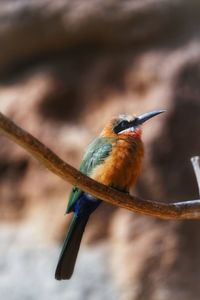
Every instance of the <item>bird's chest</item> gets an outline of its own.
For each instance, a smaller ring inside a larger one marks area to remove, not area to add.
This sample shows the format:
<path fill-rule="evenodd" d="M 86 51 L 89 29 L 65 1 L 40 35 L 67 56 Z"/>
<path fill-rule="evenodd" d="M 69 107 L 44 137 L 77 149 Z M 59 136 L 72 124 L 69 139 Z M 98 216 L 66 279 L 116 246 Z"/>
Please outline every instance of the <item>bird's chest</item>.
<path fill-rule="evenodd" d="M 140 171 L 143 157 L 143 146 L 141 141 L 134 142 L 130 142 L 125 140 L 118 140 L 113 146 L 112 152 L 102 165 L 98 166 L 91 175 L 92 178 L 106 185 L 109 185 L 120 190 L 126 190 L 128 191 L 131 186 L 133 186 Z"/>

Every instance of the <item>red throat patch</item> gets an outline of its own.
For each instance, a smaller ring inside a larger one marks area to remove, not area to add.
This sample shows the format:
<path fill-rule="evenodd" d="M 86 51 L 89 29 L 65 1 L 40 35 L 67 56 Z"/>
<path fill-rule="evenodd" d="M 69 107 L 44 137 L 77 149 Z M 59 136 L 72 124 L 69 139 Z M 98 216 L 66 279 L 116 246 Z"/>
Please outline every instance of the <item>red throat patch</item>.
<path fill-rule="evenodd" d="M 123 135 L 130 136 L 136 138 L 140 138 L 142 134 L 142 132 L 141 128 L 137 127 L 139 128 L 137 128 L 133 131 L 124 132 Z"/>

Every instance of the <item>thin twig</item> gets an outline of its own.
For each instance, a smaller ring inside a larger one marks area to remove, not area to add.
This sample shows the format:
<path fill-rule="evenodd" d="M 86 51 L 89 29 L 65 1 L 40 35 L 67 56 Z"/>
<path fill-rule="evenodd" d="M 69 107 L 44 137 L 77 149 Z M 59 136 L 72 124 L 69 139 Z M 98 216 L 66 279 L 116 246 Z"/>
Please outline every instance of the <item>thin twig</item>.
<path fill-rule="evenodd" d="M 101 184 L 83 174 L 59 158 L 56 154 L 37 139 L 11 121 L 11 120 L 0 113 L 0 132 L 7 136 L 10 139 L 24 148 L 43 165 L 56 175 L 85 191 L 111 204 L 139 213 L 164 219 L 200 219 L 200 199 L 183 202 L 179 202 L 168 204 L 146 200 L 133 196 L 131 196 Z"/>
<path fill-rule="evenodd" d="M 198 187 L 199 193 L 200 196 L 200 169 L 199 160 L 199 156 L 195 156 L 191 158 L 191 160 L 193 167 L 196 177 Z"/>

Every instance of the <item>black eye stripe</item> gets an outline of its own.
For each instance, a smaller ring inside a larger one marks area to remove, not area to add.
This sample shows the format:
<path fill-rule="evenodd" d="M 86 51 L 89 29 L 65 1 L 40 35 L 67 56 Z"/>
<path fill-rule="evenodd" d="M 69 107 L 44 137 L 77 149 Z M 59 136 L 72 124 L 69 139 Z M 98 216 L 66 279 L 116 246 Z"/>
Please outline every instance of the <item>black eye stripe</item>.
<path fill-rule="evenodd" d="M 129 126 L 129 122 L 125 120 L 124 120 L 122 121 L 121 121 L 119 125 L 120 125 L 121 128 L 127 128 Z"/>
<path fill-rule="evenodd" d="M 121 122 L 116 125 L 113 129 L 113 130 L 115 133 L 119 133 L 121 131 L 126 129 L 130 127 L 130 125 L 128 121 L 126 120 L 122 120 Z"/>

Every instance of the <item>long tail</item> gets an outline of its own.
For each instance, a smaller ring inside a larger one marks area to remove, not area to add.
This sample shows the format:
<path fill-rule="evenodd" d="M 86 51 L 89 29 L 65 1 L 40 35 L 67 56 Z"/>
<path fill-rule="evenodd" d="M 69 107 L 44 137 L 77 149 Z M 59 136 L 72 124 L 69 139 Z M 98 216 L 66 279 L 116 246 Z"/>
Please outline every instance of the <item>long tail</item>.
<path fill-rule="evenodd" d="M 55 277 L 57 280 L 68 279 L 72 276 L 76 260 L 80 245 L 83 233 L 89 217 L 89 215 L 82 217 L 76 215 L 78 214 L 74 214 L 72 221 L 70 225 L 69 230 L 66 237 L 59 259 L 55 274 Z"/>

